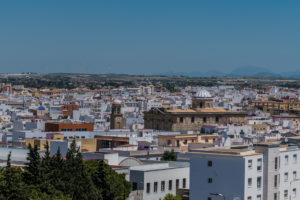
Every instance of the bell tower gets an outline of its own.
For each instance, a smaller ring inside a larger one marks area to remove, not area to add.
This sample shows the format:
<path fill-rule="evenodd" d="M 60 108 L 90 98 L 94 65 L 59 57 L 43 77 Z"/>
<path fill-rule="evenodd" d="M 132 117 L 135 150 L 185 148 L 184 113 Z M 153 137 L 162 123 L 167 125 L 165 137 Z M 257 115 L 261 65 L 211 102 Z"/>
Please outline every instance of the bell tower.
<path fill-rule="evenodd" d="M 122 129 L 126 127 L 126 121 L 123 117 L 122 113 L 121 112 L 121 101 L 119 100 L 114 100 L 113 104 L 112 105 L 112 110 L 110 118 L 110 129 Z"/>

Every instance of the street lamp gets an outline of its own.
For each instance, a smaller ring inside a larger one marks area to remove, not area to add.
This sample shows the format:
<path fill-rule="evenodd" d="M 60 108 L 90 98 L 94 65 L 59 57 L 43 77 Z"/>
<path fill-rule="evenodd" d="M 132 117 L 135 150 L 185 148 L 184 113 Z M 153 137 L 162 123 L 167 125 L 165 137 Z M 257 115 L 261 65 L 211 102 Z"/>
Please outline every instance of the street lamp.
<path fill-rule="evenodd" d="M 223 200 L 226 200 L 225 196 L 223 194 L 219 193 L 210 193 L 210 195 L 215 196 L 223 197 Z"/>

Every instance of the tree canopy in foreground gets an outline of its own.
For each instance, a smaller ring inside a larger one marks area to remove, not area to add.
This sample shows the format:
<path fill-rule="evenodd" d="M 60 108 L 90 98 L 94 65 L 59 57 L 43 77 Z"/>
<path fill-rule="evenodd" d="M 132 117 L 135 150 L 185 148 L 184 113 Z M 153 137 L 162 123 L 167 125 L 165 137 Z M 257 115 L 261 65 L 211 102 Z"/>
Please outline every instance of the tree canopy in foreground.
<path fill-rule="evenodd" d="M 62 159 L 59 148 L 55 156 L 50 156 L 48 142 L 46 145 L 46 150 L 45 155 L 41 158 L 36 145 L 35 147 L 29 146 L 29 151 L 27 159 L 28 163 L 24 169 L 13 167 L 11 165 L 10 154 L 8 155 L 7 166 L 0 169 L 0 200 L 16 200 L 14 199 L 23 200 L 81 200 L 114 200 L 112 199 L 124 200 L 128 197 L 131 190 L 131 185 L 125 178 L 124 174 L 118 174 L 113 170 L 103 160 L 95 160 L 83 161 L 82 156 L 74 140 L 69 148 L 65 159 Z"/>

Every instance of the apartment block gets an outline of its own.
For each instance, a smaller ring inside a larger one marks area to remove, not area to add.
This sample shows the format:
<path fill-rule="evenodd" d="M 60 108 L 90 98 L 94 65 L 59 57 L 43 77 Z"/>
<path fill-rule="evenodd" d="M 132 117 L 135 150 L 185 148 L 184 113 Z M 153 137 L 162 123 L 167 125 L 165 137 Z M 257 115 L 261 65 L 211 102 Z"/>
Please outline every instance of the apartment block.
<path fill-rule="evenodd" d="M 193 150 L 186 155 L 190 158 L 191 183 L 190 194 L 190 200 L 202 199 L 207 200 L 216 200 L 222 197 L 227 199 L 242 200 L 242 199 L 249 200 L 296 200 L 300 199 L 300 181 L 299 177 L 300 163 L 298 160 L 300 155 L 300 150 L 298 146 L 291 144 L 284 144 L 268 142 L 256 144 L 247 148 L 242 147 L 234 149 L 221 149 L 221 148 Z"/>

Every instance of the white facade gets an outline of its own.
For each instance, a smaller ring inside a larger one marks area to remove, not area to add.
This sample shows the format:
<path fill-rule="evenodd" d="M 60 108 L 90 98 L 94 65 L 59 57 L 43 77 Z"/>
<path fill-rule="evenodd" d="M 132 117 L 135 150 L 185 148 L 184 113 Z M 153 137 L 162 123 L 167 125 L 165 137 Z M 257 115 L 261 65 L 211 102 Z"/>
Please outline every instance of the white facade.
<path fill-rule="evenodd" d="M 300 199 L 300 181 L 299 177 L 300 163 L 298 160 L 300 157 L 300 150 L 297 148 L 293 148 L 287 149 L 287 147 L 280 149 L 280 158 L 279 173 L 280 171 L 279 180 L 279 192 L 278 196 L 281 197 L 278 199 L 283 199 L 296 200 Z"/>
<path fill-rule="evenodd" d="M 143 191 L 143 200 L 156 200 L 163 199 L 168 193 L 176 195 L 176 189 L 189 189 L 190 185 L 189 184 L 189 172 L 190 172 L 188 163 L 180 162 L 172 162 L 170 163 L 164 163 L 145 165 L 131 167 L 130 172 L 130 180 L 132 184 L 133 191 L 138 190 Z"/>
<path fill-rule="evenodd" d="M 211 195 L 211 193 L 215 193 L 222 194 L 226 199 L 247 200 L 262 199 L 263 179 L 263 168 L 262 164 L 263 158 L 262 154 L 259 154 L 252 151 L 241 152 L 224 150 L 223 152 L 214 153 L 200 152 L 191 153 L 189 154 L 191 166 L 190 198 L 192 200 L 197 200 L 201 199 L 206 200 L 221 199 L 217 196 Z"/>
<path fill-rule="evenodd" d="M 195 150 L 187 155 L 190 157 L 191 171 L 191 178 L 190 199 L 193 200 L 201 199 L 214 200 L 220 199 L 220 196 L 211 195 L 211 193 L 223 195 L 226 199 L 243 200 L 300 200 L 300 181 L 299 177 L 300 163 L 299 159 L 300 153 L 300 149 L 296 146 L 281 145 L 277 143 L 262 143 L 255 145 L 255 150 L 241 149 L 223 149 Z"/>

